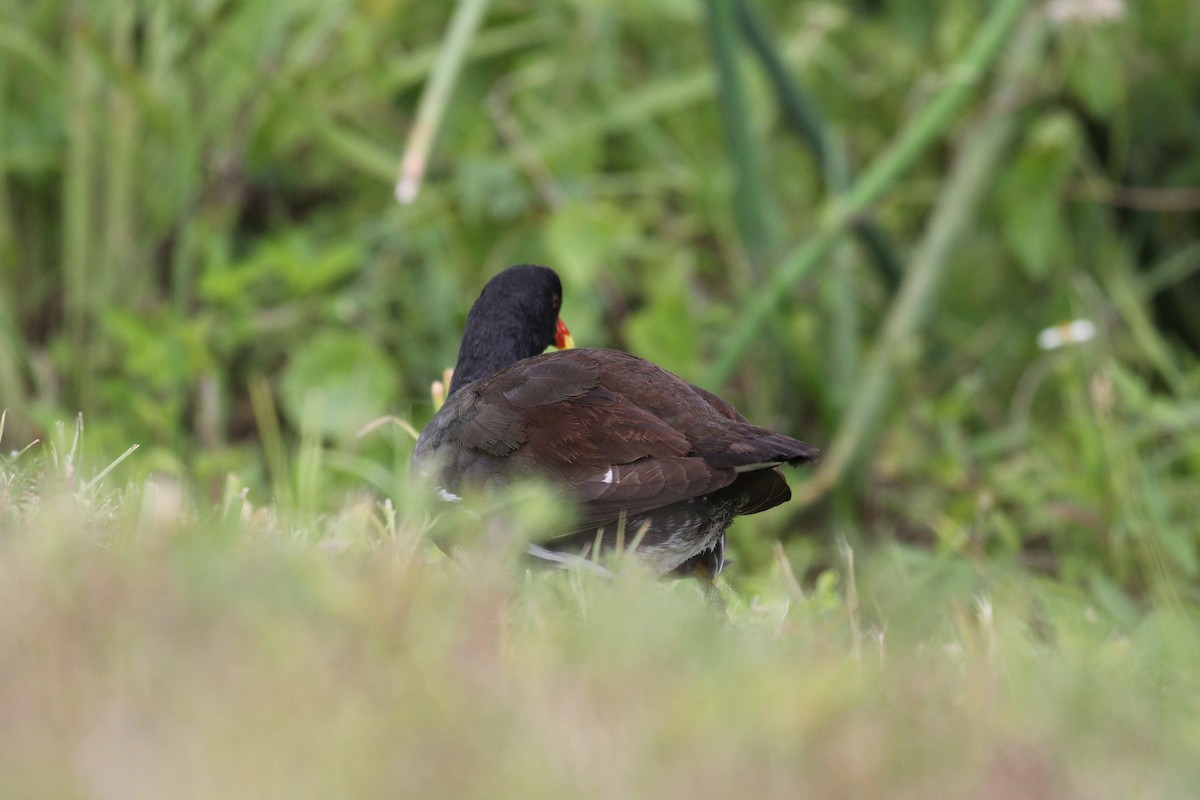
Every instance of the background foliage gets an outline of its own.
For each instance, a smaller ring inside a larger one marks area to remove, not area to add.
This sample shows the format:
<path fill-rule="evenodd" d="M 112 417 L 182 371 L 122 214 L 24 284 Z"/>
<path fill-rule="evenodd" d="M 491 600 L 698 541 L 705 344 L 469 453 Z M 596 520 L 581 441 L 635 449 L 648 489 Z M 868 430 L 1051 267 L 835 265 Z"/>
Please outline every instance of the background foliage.
<path fill-rule="evenodd" d="M 446 29 L 449 9 L 423 3 L 76 3 L 8 1 L 1 30 L 0 405 L 10 410 L 4 447 L 20 447 L 82 410 L 93 452 L 109 458 L 135 442 L 143 448 L 123 469 L 183 474 L 217 496 L 229 470 L 264 487 L 263 428 L 279 429 L 273 486 L 286 485 L 286 452 L 301 427 L 354 464 L 404 462 L 404 437 L 353 436 L 365 422 L 389 412 L 421 425 L 429 380 L 452 362 L 466 308 L 484 279 L 510 262 L 548 262 L 565 275 L 568 319 L 581 343 L 627 348 L 727 394 L 755 420 L 830 446 L 833 463 L 804 496 L 823 510 L 776 512 L 741 546 L 760 564 L 768 541 L 831 528 L 852 539 L 920 539 L 957 552 L 1021 555 L 1040 566 L 1142 592 L 1161 577 L 1195 579 L 1198 567 L 1191 513 L 1200 449 L 1196 439 L 1197 180 L 1200 170 L 1196 7 L 1186 2 L 1062 2 L 1032 9 L 1012 28 L 976 3 L 551 3 L 495 2 L 465 50 L 418 202 L 399 207 L 389 193 L 401 141 Z M 1076 316 L 1096 322 L 1096 342 L 1043 355 L 1034 343 L 1038 330 Z M 329 487 L 362 485 L 363 470 L 327 477 Z M 958 104 L 932 123 L 925 113 L 957 90 Z M 991 56 L 977 51 L 988 26 L 997 31 Z M 895 153 L 923 125 L 919 146 Z M 814 239 L 825 249 L 801 266 Z"/>
<path fill-rule="evenodd" d="M 1200 6 L 1187 0 L 785 2 L 781 0 L 463 0 L 458 3 L 0 0 L 0 410 L 0 772 L 12 796 L 312 795 L 659 796 L 683 786 L 691 796 L 1077 797 L 1190 796 L 1196 784 L 1200 453 Z M 481 519 L 441 516 L 407 486 L 408 432 L 430 416 L 429 383 L 452 364 L 468 306 L 490 274 L 519 261 L 552 264 L 565 278 L 564 316 L 580 344 L 628 349 L 723 394 L 752 419 L 820 445 L 822 466 L 791 475 L 796 501 L 734 526 L 729 626 L 718 626 L 688 584 L 522 573 L 511 543 L 551 526 L 554 505 L 526 495 L 481 499 Z M 392 184 L 421 101 L 441 114 L 416 202 L 397 204 Z M 1093 340 L 1040 350 L 1038 332 L 1073 318 L 1094 323 Z M 426 542 L 429 530 L 457 538 L 466 553 L 450 563 Z M 473 8 L 481 23 L 448 34 Z"/>

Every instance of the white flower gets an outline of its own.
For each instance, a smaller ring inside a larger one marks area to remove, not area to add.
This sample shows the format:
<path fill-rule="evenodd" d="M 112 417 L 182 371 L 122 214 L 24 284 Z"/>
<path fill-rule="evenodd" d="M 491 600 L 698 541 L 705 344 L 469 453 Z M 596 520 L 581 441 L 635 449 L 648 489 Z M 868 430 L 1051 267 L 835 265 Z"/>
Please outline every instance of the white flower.
<path fill-rule="evenodd" d="M 1083 343 L 1092 340 L 1095 336 L 1096 328 L 1092 321 L 1085 319 L 1077 319 L 1044 329 L 1037 335 L 1037 345 L 1044 350 L 1053 350 L 1067 345 Z"/>

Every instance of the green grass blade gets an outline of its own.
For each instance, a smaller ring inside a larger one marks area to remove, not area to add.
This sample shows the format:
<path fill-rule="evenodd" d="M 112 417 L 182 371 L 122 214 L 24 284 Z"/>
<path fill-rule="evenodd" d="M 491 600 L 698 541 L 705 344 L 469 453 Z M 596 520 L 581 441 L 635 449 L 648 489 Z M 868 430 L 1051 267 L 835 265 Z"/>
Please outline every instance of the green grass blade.
<path fill-rule="evenodd" d="M 807 146 L 819 164 L 828 189 L 834 193 L 844 191 L 851 181 L 851 171 L 841 142 L 830 129 L 818 105 L 791 76 L 787 65 L 764 21 L 749 0 L 740 0 L 738 8 L 741 25 L 748 43 L 761 62 L 770 82 L 784 122 Z M 899 258 L 886 235 L 874 220 L 868 217 L 857 219 L 852 229 L 871 257 L 889 291 L 893 293 L 899 283 L 902 267 Z"/>
<path fill-rule="evenodd" d="M 855 458 L 870 446 L 890 393 L 894 374 L 913 345 L 916 334 L 929 315 L 938 288 L 950 265 L 956 244 L 975 219 L 975 213 L 1018 130 L 1018 120 L 1010 111 L 994 118 L 987 118 L 963 149 L 954 170 L 943 189 L 896 298 L 884 322 L 880 334 L 836 436 L 816 474 L 800 494 L 804 502 L 810 502 L 832 487 Z M 1002 69 L 1001 81 L 993 96 L 991 108 L 1007 110 L 1018 100 L 1023 80 L 1042 55 L 1047 29 L 1039 19 L 1019 29 Z"/>
<path fill-rule="evenodd" d="M 733 214 L 755 278 L 763 274 L 770 249 L 765 183 L 762 178 L 757 148 L 750 126 L 750 115 L 747 108 L 737 55 L 737 20 L 733 6 L 726 0 L 706 0 L 707 25 L 717 79 L 719 115 L 725 138 L 728 159 L 734 170 Z"/>
<path fill-rule="evenodd" d="M 69 109 L 66 116 L 67 144 L 65 178 L 63 184 L 62 251 L 63 290 L 67 337 L 75 354 L 71 361 L 73 386 L 80 407 L 86 407 L 90 401 L 92 339 L 89 326 L 93 287 L 88 265 L 95 246 L 95 223 L 92 201 L 95 186 L 97 163 L 94 98 L 96 75 L 89 53 L 88 32 L 82 23 L 72 28 L 68 36 L 68 54 L 66 104 Z"/>
<path fill-rule="evenodd" d="M 466 58 L 469 45 L 485 13 L 490 0 L 459 0 L 449 30 L 437 58 L 428 84 L 419 104 L 415 121 L 410 133 L 396 179 L 395 192 L 397 200 L 403 204 L 411 203 L 417 196 L 426 168 L 429 156 L 458 74 Z"/>

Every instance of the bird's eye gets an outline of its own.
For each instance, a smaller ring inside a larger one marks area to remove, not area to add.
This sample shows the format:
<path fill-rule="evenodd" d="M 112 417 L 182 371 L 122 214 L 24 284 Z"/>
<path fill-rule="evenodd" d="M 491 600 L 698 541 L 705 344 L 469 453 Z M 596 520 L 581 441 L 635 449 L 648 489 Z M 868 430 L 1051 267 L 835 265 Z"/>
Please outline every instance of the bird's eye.
<path fill-rule="evenodd" d="M 553 309 L 556 310 L 560 307 L 560 303 L 561 301 L 559 295 L 552 296 L 552 300 L 551 304 Z"/>

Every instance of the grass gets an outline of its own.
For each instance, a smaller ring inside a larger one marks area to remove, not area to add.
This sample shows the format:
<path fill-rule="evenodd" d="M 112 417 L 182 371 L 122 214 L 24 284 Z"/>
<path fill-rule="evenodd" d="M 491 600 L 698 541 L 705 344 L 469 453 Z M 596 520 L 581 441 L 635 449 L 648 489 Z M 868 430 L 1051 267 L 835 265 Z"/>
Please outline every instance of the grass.
<path fill-rule="evenodd" d="M 415 494 L 393 504 L 351 497 L 334 513 L 314 517 L 253 504 L 233 486 L 223 507 L 195 510 L 170 480 L 118 486 L 110 476 L 92 480 L 77 445 L 33 448 L 4 460 L 0 498 L 0 655 L 0 768 L 3 797 L 327 797 L 331 796 L 580 797 L 646 796 L 1080 798 L 1189 797 L 1200 776 L 1200 688 L 1194 667 L 1200 654 L 1200 618 L 1192 605 L 1149 601 L 1131 617 L 1114 616 L 1084 593 L 1015 566 L 897 546 L 870 549 L 799 583 L 781 561 L 766 572 L 756 596 L 732 594 L 728 613 L 716 612 L 691 582 L 657 583 L 626 563 L 611 580 L 580 572 L 530 572 L 515 560 L 518 540 L 552 523 L 545 499 L 527 492 L 488 500 L 484 517 L 434 515 Z M 428 541 L 457 533 L 457 556 L 450 560 Z"/>
<path fill-rule="evenodd" d="M 542 3 L 472 0 L 451 4 L 268 2 L 162 4 L 0 0 L 0 411 L 0 793 L 1 797 L 340 796 L 1190 797 L 1197 782 L 1200 547 L 1194 504 L 1200 469 L 1200 335 L 1194 312 L 1198 270 L 1195 3 L 1062 3 L 913 3 Z M 475 517 L 439 513 L 406 481 L 411 434 L 429 416 L 428 384 L 450 364 L 469 302 L 490 273 L 523 260 L 550 263 L 564 276 L 566 320 L 581 343 L 627 349 L 720 392 L 752 419 L 820 445 L 824 465 L 791 476 L 798 501 L 735 524 L 724 615 L 688 583 L 653 583 L 626 564 L 615 578 L 528 571 L 514 553 L 559 513 L 542 494 L 484 498 Z M 1045 353 L 1038 331 L 1071 318 L 1092 321 L 1095 340 Z M 396 204 L 394 180 L 405 162 L 421 187 L 412 203 Z"/>

